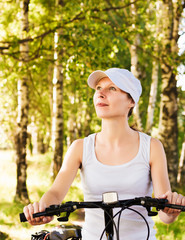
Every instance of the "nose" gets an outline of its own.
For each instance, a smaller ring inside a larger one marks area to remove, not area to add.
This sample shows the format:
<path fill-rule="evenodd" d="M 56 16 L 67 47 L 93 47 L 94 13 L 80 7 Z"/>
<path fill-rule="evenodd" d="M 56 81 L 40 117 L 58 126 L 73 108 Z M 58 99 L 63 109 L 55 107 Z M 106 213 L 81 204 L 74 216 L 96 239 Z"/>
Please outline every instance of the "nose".
<path fill-rule="evenodd" d="M 102 94 L 98 97 L 100 98 L 104 98 L 106 97 Z"/>
<path fill-rule="evenodd" d="M 106 89 L 102 88 L 102 89 L 98 91 L 98 98 L 105 98 L 106 96 Z"/>
<path fill-rule="evenodd" d="M 106 96 L 105 91 L 103 89 L 99 91 L 98 94 L 98 98 L 105 98 Z"/>

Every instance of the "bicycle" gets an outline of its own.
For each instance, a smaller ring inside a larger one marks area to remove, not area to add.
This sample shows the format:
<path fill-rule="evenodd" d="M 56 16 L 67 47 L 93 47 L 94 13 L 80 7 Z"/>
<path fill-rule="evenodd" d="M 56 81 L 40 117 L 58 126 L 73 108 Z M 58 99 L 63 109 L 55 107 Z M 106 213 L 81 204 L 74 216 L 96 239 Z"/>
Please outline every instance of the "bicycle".
<path fill-rule="evenodd" d="M 148 216 L 156 216 L 159 210 L 163 210 L 166 207 L 180 210 L 184 212 L 185 210 L 185 206 L 177 205 L 173 204 L 169 204 L 166 199 L 162 199 L 147 197 L 138 197 L 131 199 L 122 200 L 118 200 L 117 192 L 109 192 L 103 194 L 103 201 L 93 201 L 81 202 L 71 201 L 64 203 L 60 205 L 52 205 L 44 210 L 44 211 L 33 214 L 33 217 L 52 216 L 56 215 L 59 222 L 68 221 L 71 213 L 78 209 L 85 208 L 101 208 L 104 212 L 105 227 L 100 238 L 100 240 L 103 238 L 104 233 L 106 234 L 107 240 L 114 240 L 114 228 L 115 230 L 116 239 L 119 240 L 119 223 L 122 212 L 126 209 L 128 209 L 135 212 L 141 216 L 145 222 L 147 227 L 147 240 L 149 239 L 150 234 L 150 230 L 149 225 L 147 221 L 143 215 L 130 206 L 139 205 L 145 207 L 148 213 Z M 77 240 L 81 240 L 81 228 L 73 226 L 67 230 L 64 226 L 63 229 L 63 237 L 61 234 L 59 235 L 54 231 L 50 233 L 48 232 L 44 233 L 44 238 L 33 238 L 33 240 L 53 240 L 57 239 L 64 240 L 70 239 Z M 20 215 L 20 221 L 23 222 L 27 221 L 23 212 Z M 113 217 L 113 208 L 121 208 Z M 117 227 L 113 219 L 118 215 L 118 222 Z M 65 217 L 61 217 L 60 213 L 66 213 Z M 151 210 L 155 206 L 156 211 Z M 72 230 L 70 236 L 69 229 Z"/>

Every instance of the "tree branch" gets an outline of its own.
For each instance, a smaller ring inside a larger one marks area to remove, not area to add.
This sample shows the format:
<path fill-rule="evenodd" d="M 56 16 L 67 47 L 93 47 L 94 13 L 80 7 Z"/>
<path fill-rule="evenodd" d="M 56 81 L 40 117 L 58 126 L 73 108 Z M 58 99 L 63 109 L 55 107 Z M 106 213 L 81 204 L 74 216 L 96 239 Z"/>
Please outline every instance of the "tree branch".
<path fill-rule="evenodd" d="M 100 11 L 98 12 L 103 11 L 105 11 L 118 10 L 126 8 L 135 3 L 141 0 L 136 0 L 134 1 L 129 3 L 125 5 L 116 7 L 110 6 L 112 7 L 105 8 L 101 10 L 100 10 L 96 8 L 92 9 L 94 11 L 98 11 L 96 12 Z"/>
<path fill-rule="evenodd" d="M 80 16 L 88 11 L 89 11 L 89 9 L 85 11 L 82 11 L 75 16 L 70 20 L 65 22 L 64 23 L 63 25 L 59 25 L 52 29 L 50 29 L 47 31 L 35 37 L 34 38 L 30 37 L 24 39 L 20 39 L 19 38 L 18 43 L 31 42 L 37 39 L 42 38 L 42 39 L 46 36 L 51 33 L 53 33 L 58 29 L 63 28 L 64 26 L 77 20 L 85 20 L 86 18 L 85 16 L 81 17 Z M 134 1 L 122 6 L 113 7 L 113 6 L 102 9 L 94 8 L 90 9 L 90 11 L 95 12 L 104 12 L 114 10 L 119 10 L 125 8 L 126 8 L 131 5 L 141 0 L 136 0 Z M 0 43 L 7 44 L 9 45 L 7 46 L 2 46 L 0 47 L 0 51 L 6 50 L 10 48 L 11 46 L 11 42 L 0 42 Z"/>

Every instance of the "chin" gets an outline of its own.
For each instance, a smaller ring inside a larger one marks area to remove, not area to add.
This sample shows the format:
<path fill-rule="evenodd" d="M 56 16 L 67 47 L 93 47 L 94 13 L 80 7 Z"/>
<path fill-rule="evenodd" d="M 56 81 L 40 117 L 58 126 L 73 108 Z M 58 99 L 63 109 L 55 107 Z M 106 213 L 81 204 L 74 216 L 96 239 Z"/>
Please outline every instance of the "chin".
<path fill-rule="evenodd" d="M 116 117 L 116 116 L 112 114 L 104 113 L 100 112 L 102 113 L 97 113 L 97 117 L 101 118 L 102 119 L 107 119 L 111 118 Z"/>
<path fill-rule="evenodd" d="M 123 118 L 127 118 L 127 114 L 115 114 L 101 113 L 96 113 L 98 118 L 105 119 L 113 119 L 116 118 L 114 119 Z"/>
<path fill-rule="evenodd" d="M 96 113 L 98 118 L 109 118 L 111 116 L 109 114 L 103 113 Z"/>

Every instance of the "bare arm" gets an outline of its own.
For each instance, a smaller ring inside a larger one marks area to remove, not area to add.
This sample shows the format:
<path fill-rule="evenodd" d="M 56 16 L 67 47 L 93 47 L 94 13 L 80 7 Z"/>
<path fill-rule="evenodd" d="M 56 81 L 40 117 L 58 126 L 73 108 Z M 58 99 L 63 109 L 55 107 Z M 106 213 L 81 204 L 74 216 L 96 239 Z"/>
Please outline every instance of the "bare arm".
<path fill-rule="evenodd" d="M 41 200 L 37 203 L 30 204 L 24 208 L 24 212 L 30 224 L 35 225 L 46 223 L 52 220 L 52 217 L 44 217 L 33 219 L 32 216 L 33 213 L 46 210 L 45 209 L 45 208 L 53 204 L 60 204 L 64 198 L 68 191 L 76 175 L 80 165 L 82 161 L 83 147 L 83 140 L 81 139 L 73 142 L 66 154 L 61 168 L 54 182 L 49 190 L 42 196 Z"/>
<path fill-rule="evenodd" d="M 171 192 L 171 188 L 168 175 L 167 166 L 167 162 L 165 153 L 163 147 L 162 143 L 158 140 L 152 138 L 151 141 L 151 159 L 150 157 L 151 172 L 155 197 L 160 198 L 164 198 L 168 199 L 168 202 L 171 203 L 176 204 L 185 205 L 185 199 L 182 195 L 175 192 Z M 164 210 L 159 212 L 159 216 L 161 220 L 165 223 L 170 223 L 174 221 L 180 213 L 179 210 L 175 210 L 166 208 Z"/>

